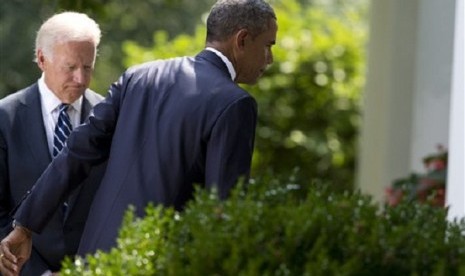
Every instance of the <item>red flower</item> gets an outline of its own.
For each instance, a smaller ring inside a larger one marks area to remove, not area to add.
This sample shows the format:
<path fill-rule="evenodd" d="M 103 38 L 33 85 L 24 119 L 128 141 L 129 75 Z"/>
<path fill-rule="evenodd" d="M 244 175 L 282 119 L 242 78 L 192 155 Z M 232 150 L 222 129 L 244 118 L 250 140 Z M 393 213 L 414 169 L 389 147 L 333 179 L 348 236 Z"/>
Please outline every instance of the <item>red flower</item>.
<path fill-rule="evenodd" d="M 414 201 L 416 200 L 420 202 L 430 204 L 434 206 L 443 207 L 445 206 L 445 195 L 447 171 L 447 151 L 442 146 L 438 146 L 439 153 L 430 155 L 423 159 L 423 163 L 427 171 L 425 174 L 418 174 L 414 173 L 407 177 L 393 181 L 392 187 L 386 188 L 386 203 L 390 206 L 396 206 L 403 200 L 410 201 Z"/>
<path fill-rule="evenodd" d="M 403 197 L 403 193 L 401 189 L 391 187 L 387 187 L 385 193 L 386 191 L 386 196 L 387 202 L 389 206 L 394 206 L 398 205 L 401 201 Z"/>
<path fill-rule="evenodd" d="M 441 159 L 434 159 L 427 162 L 425 164 L 425 168 L 429 171 L 438 171 L 443 170 L 446 168 L 446 164 L 445 160 Z"/>

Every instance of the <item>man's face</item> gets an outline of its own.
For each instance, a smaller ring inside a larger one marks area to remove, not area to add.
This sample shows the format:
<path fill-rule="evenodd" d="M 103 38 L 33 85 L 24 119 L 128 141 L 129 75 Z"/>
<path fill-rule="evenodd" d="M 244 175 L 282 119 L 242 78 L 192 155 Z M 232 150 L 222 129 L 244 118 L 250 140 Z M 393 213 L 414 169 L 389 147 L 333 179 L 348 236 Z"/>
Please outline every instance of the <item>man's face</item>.
<path fill-rule="evenodd" d="M 44 73 L 45 84 L 64 102 L 71 103 L 81 96 L 88 87 L 90 83 L 93 71 L 95 58 L 95 48 L 92 42 L 85 42 L 68 42 L 61 44 L 55 45 L 53 49 L 53 56 L 50 58 L 45 57 L 40 49 L 37 56 L 39 66 Z"/>
<path fill-rule="evenodd" d="M 236 82 L 247 84 L 255 84 L 265 71 L 266 67 L 273 62 L 272 46 L 276 43 L 277 25 L 276 20 L 271 20 L 269 24 L 268 30 L 254 37 L 250 33 L 244 37 L 244 45 L 243 54 L 239 60 L 238 58 L 237 69 L 236 68 L 237 74 Z"/>

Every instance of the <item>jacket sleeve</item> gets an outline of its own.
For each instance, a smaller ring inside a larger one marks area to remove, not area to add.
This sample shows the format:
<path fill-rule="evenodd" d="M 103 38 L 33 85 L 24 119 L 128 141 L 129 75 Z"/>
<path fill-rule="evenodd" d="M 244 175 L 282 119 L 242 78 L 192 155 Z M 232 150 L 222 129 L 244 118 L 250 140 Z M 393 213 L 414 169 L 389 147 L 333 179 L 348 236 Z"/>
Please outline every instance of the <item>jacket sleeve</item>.
<path fill-rule="evenodd" d="M 10 214 L 11 204 L 9 198 L 9 179 L 7 163 L 7 149 L 5 140 L 2 132 L 0 130 L 0 238 L 4 238 L 11 230 L 11 218 Z"/>
<path fill-rule="evenodd" d="M 92 167 L 102 163 L 107 160 L 115 127 L 118 119 L 119 109 L 121 98 L 121 88 L 124 81 L 124 74 L 117 83 L 112 85 L 106 98 L 101 102 L 95 106 L 85 123 L 73 130 L 67 141 L 67 145 L 58 156 L 53 159 L 53 160 L 23 200 L 15 213 L 14 218 L 24 226 L 39 234 L 60 204 L 72 191 L 79 186 L 88 175 Z"/>
<path fill-rule="evenodd" d="M 207 146 L 206 169 L 206 185 L 208 188 L 217 187 L 220 198 L 224 199 L 228 196 L 231 189 L 242 177 L 246 182 L 250 173 L 251 162 L 254 144 L 255 131 L 257 116 L 257 110 L 255 100 L 251 97 L 244 97 L 230 104 L 223 113 L 218 118 L 214 126 Z"/>

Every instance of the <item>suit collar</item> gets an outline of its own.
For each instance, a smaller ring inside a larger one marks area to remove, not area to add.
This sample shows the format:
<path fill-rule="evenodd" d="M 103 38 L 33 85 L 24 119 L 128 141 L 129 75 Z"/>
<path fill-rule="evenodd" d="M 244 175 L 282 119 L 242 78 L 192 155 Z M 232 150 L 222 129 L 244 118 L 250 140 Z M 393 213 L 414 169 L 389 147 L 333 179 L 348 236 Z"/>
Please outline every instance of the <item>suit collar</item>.
<path fill-rule="evenodd" d="M 230 74 L 232 80 L 234 81 L 236 77 L 236 72 L 234 67 L 232 63 L 223 53 L 216 49 L 211 47 L 207 47 L 206 50 L 214 52 L 225 64 L 227 67 L 228 71 Z"/>
<path fill-rule="evenodd" d="M 221 70 L 230 80 L 231 78 L 231 76 L 226 65 L 217 54 L 211 51 L 207 50 L 204 50 L 197 54 L 196 58 L 204 59 L 211 63 Z"/>

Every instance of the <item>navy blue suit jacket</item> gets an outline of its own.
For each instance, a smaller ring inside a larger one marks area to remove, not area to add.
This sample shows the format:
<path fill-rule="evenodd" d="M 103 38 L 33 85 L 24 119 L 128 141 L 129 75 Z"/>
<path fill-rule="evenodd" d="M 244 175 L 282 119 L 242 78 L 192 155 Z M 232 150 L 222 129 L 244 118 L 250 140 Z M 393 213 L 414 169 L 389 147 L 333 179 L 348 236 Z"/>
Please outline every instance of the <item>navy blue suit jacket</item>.
<path fill-rule="evenodd" d="M 79 184 L 92 166 L 108 159 L 108 166 L 100 187 L 95 197 L 83 235 L 78 253 L 91 253 L 99 249 L 107 250 L 114 246 L 122 218 L 129 205 L 135 206 L 139 215 L 143 215 L 144 207 L 150 202 L 181 209 L 191 197 L 196 183 L 208 188 L 217 187 L 220 197 L 224 199 L 240 177 L 249 175 L 253 149 L 257 112 L 255 100 L 244 90 L 232 81 L 226 66 L 216 54 L 206 50 L 194 57 L 185 57 L 147 63 L 128 69 L 116 83 L 111 86 L 110 92 L 104 101 L 96 106 L 86 124 L 74 130 L 68 140 L 68 146 L 58 155 L 38 181 L 33 191 L 20 207 L 15 216 L 19 222 L 34 231 L 41 231 L 49 217 L 69 191 Z"/>
<path fill-rule="evenodd" d="M 0 217 L 1 239 L 11 231 L 12 218 L 10 214 L 26 193 L 34 184 L 52 160 L 48 145 L 43 121 L 40 96 L 38 85 L 34 84 L 16 93 L 10 95 L 0 100 Z M 40 235 L 34 235 L 32 256 L 23 269 L 23 275 L 40 275 L 47 269 L 58 270 L 63 256 L 76 254 L 87 215 L 96 189 L 103 175 L 103 168 L 93 169 L 89 177 L 78 191 L 73 192 L 72 196 L 67 199 L 69 206 L 67 214 L 63 212 L 63 208 L 54 209 L 50 214 L 51 218 Z M 81 113 L 83 123 L 93 106 L 104 98 L 93 91 L 87 90 L 84 94 Z M 41 206 L 36 211 L 41 212 Z M 46 200 L 48 195 L 43 196 Z"/>

